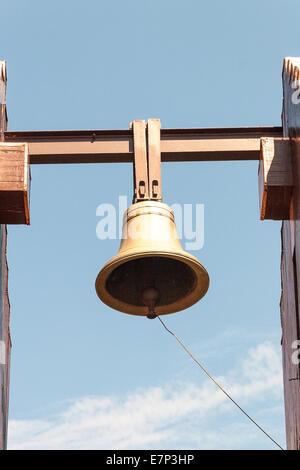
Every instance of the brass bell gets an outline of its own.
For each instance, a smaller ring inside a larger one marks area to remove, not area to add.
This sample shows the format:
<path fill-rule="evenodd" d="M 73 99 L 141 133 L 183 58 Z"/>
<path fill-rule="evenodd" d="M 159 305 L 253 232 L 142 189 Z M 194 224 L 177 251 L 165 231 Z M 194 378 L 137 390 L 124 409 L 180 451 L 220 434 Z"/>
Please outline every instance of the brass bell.
<path fill-rule="evenodd" d="M 106 263 L 99 273 L 96 280 L 96 291 L 100 299 L 110 307 L 125 313 L 153 318 L 157 316 L 176 312 L 190 307 L 204 296 L 209 286 L 209 277 L 205 269 L 195 257 L 183 250 L 177 235 L 173 212 L 167 205 L 161 202 L 161 164 L 160 141 L 160 119 L 149 119 L 147 126 L 143 120 L 133 120 L 132 127 L 133 146 L 134 194 L 133 203 L 124 214 L 122 240 L 118 254 Z"/>
<path fill-rule="evenodd" d="M 178 238 L 175 225 L 173 212 L 165 203 L 148 200 L 132 204 L 124 214 L 122 238 L 118 254 L 107 262 L 98 274 L 95 287 L 99 298 L 110 307 L 125 313 L 153 318 L 157 315 L 170 314 L 190 307 L 202 298 L 208 290 L 209 282 L 209 275 L 197 258 L 184 251 Z"/>

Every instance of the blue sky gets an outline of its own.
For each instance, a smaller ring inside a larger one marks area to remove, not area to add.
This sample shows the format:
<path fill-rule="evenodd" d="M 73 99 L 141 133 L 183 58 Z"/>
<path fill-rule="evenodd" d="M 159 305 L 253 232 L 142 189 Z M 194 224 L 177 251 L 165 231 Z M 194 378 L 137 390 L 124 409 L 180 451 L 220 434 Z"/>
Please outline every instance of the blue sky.
<path fill-rule="evenodd" d="M 32 166 L 31 226 L 10 226 L 8 244 L 9 282 L 12 343 L 9 448 L 32 449 L 46 448 L 201 449 L 273 449 L 274 445 L 220 394 L 158 322 L 122 314 L 102 305 L 95 293 L 94 284 L 99 268 L 118 251 L 119 240 L 98 240 L 96 208 L 102 203 L 118 204 L 118 195 L 132 196 L 132 168 L 130 164 L 107 165 Z M 170 0 L 52 1 L 13 0 L 2 5 L 1 58 L 7 61 L 9 130 L 84 129 L 125 129 L 133 119 L 161 118 L 162 127 L 211 127 L 280 125 L 282 97 L 281 76 L 283 56 L 299 56 L 298 24 L 299 6 L 297 1 L 185 1 Z M 186 311 L 165 317 L 166 323 L 190 348 L 193 353 L 247 411 L 281 444 L 285 444 L 280 339 L 280 222 L 260 221 L 258 206 L 257 162 L 215 162 L 211 163 L 163 163 L 162 184 L 164 203 L 205 204 L 205 241 L 202 249 L 194 253 L 208 270 L 211 280 L 210 289 L 202 301 Z"/>

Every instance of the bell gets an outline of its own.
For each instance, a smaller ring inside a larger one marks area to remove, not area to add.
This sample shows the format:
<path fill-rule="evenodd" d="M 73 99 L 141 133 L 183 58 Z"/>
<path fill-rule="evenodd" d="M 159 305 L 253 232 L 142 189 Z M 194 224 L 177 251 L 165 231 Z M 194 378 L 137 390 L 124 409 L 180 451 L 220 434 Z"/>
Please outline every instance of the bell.
<path fill-rule="evenodd" d="M 135 203 L 128 208 L 124 215 L 121 245 L 118 254 L 107 262 L 98 274 L 95 285 L 97 294 L 102 301 L 110 307 L 125 313 L 153 318 L 157 315 L 174 313 L 192 306 L 204 296 L 208 289 L 209 283 L 209 277 L 207 272 L 196 257 L 184 251 L 177 236 L 173 212 L 166 204 L 149 200 Z"/>

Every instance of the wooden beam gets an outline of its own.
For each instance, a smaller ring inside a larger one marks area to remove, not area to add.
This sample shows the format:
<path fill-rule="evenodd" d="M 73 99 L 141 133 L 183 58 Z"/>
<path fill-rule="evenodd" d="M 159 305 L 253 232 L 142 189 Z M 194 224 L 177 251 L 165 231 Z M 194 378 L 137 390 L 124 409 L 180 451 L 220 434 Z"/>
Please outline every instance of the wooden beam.
<path fill-rule="evenodd" d="M 11 343 L 9 326 L 10 314 L 10 308 L 8 294 L 8 271 L 6 255 L 7 239 L 7 232 L 6 225 L 0 224 L 0 295 L 1 299 L 0 306 L 0 339 L 1 343 L 0 348 L 1 353 L 0 356 L 0 450 L 7 449 L 7 435 L 8 417 L 9 395 L 10 360 Z M 6 85 L 7 81 L 6 70 L 6 63 L 0 60 L 0 141 L 3 140 L 7 125 L 6 98 Z"/>
<path fill-rule="evenodd" d="M 282 248 L 281 269 L 282 289 L 280 305 L 281 309 L 283 373 L 285 406 L 287 450 L 300 450 L 300 371 L 299 356 L 300 324 L 300 227 L 300 162 L 299 158 L 300 118 L 299 87 L 300 69 L 300 58 L 288 58 L 284 60 L 282 77 L 283 81 L 283 109 L 282 116 L 284 137 L 291 138 L 292 168 L 294 184 L 293 195 L 291 207 L 291 218 L 282 223 Z"/>
<path fill-rule="evenodd" d="M 5 132 L 5 142 L 27 142 L 29 147 L 30 163 L 35 164 L 93 163 L 120 163 L 133 162 L 133 130 L 127 130 L 40 131 L 33 131 L 25 132 L 15 131 Z M 260 160 L 260 137 L 282 137 L 282 127 L 246 127 L 244 128 L 170 129 L 161 129 L 161 160 L 165 162 L 194 161 L 225 161 L 248 160 Z"/>
<path fill-rule="evenodd" d="M 259 186 L 260 219 L 286 220 L 290 219 L 290 210 L 293 187 L 293 179 L 291 153 L 290 139 L 282 138 L 261 138 L 261 158 L 259 164 L 258 178 Z"/>
<path fill-rule="evenodd" d="M 0 61 L 0 141 L 4 141 L 4 134 L 7 128 L 7 121 L 6 100 L 6 87 L 7 81 L 6 66 L 6 62 L 4 61 Z"/>
<path fill-rule="evenodd" d="M 0 223 L 4 224 L 30 224 L 29 210 L 30 182 L 30 174 L 28 150 L 28 145 L 24 143 L 0 143 Z"/>

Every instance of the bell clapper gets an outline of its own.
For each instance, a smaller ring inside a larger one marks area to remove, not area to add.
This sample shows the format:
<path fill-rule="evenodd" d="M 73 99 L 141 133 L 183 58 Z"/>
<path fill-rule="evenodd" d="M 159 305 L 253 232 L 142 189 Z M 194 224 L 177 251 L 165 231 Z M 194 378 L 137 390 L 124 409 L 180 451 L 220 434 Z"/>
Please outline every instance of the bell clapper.
<path fill-rule="evenodd" d="M 156 288 L 152 287 L 148 287 L 150 288 L 145 288 L 142 293 L 142 298 L 143 302 L 148 308 L 149 312 L 147 316 L 148 319 L 155 319 L 157 316 L 155 312 L 155 307 L 158 301 L 160 295 L 159 291 Z"/>
<path fill-rule="evenodd" d="M 155 319 L 157 316 L 154 310 L 150 310 L 150 309 L 149 307 L 149 312 L 147 316 L 148 319 Z"/>

